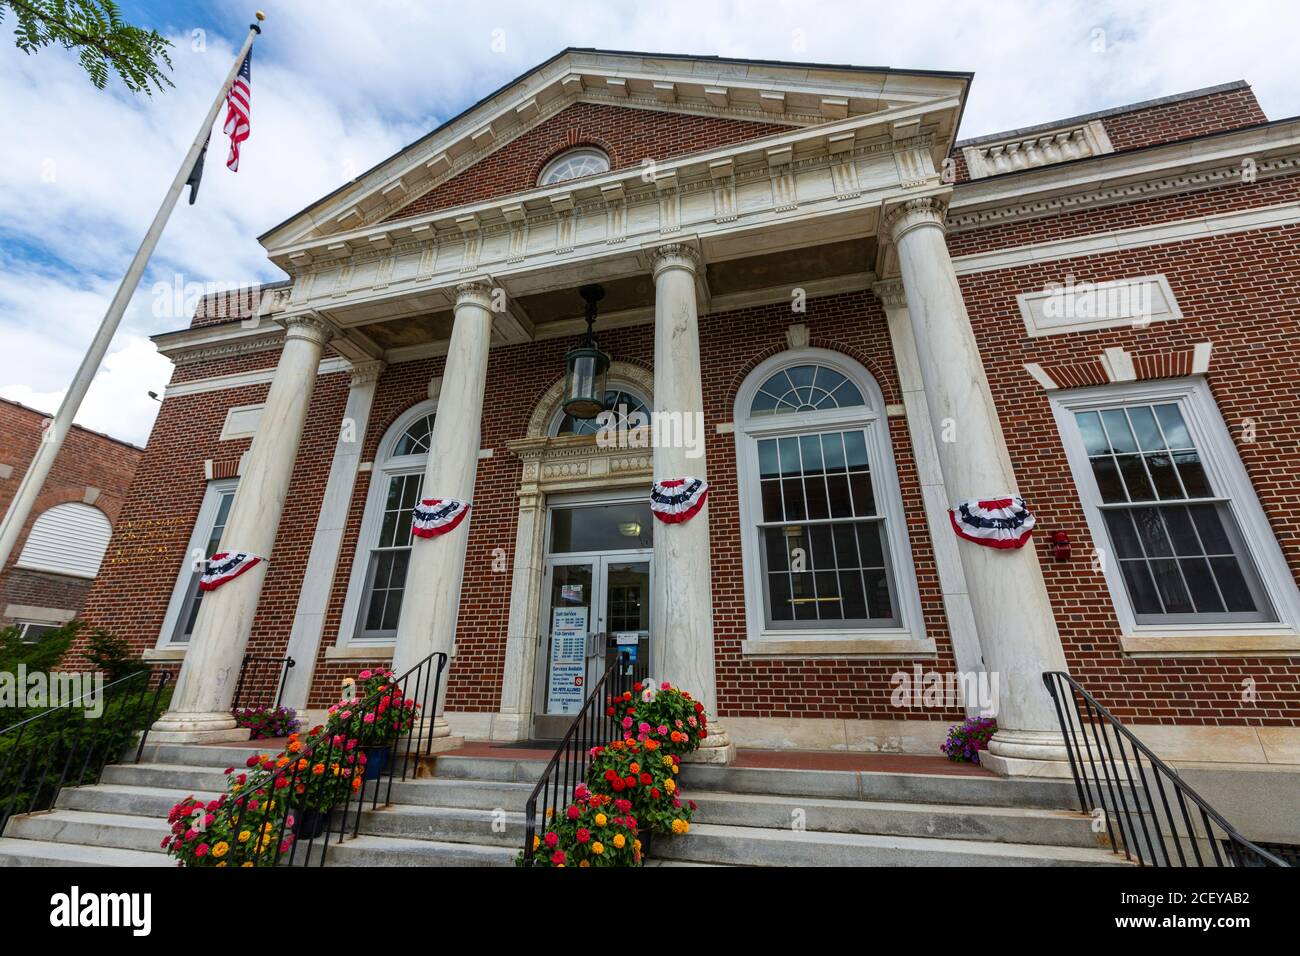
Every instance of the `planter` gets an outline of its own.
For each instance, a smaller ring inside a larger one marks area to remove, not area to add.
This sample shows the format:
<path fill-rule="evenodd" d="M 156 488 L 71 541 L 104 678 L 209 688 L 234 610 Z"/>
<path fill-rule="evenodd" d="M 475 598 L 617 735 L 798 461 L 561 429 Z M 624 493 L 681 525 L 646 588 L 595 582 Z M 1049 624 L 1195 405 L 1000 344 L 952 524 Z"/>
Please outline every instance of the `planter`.
<path fill-rule="evenodd" d="M 366 763 L 363 775 L 363 779 L 367 781 L 377 780 L 387 764 L 391 754 L 391 746 L 363 746 L 359 749 L 366 755 Z"/>
<path fill-rule="evenodd" d="M 298 812 L 295 820 L 294 833 L 298 840 L 312 840 L 327 832 L 332 811 L 323 812 L 312 809 L 306 809 Z"/>

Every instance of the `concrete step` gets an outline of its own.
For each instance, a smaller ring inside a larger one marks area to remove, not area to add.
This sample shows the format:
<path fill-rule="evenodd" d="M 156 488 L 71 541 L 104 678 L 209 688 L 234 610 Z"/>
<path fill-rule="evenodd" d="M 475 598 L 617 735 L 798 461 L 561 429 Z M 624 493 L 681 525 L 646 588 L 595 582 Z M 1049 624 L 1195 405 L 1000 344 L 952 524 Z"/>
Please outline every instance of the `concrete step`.
<path fill-rule="evenodd" d="M 1106 846 L 1105 835 L 1093 833 L 1090 818 L 1075 811 L 863 801 L 855 800 L 713 792 L 687 792 L 687 796 L 696 801 L 699 807 L 696 823 L 792 830 L 797 825 L 809 831 L 908 836 L 1045 845 L 1088 847 Z"/>
<path fill-rule="evenodd" d="M 1128 866 L 1124 858 L 1102 849 L 884 835 L 782 830 L 693 823 L 689 834 L 657 839 L 651 851 L 660 859 L 758 866 Z"/>
<path fill-rule="evenodd" d="M 73 844 L 2 837 L 0 841 L 0 867 L 63 867 L 74 866 L 97 867 L 144 867 L 175 866 L 174 862 L 161 853 L 99 846 L 85 846 Z"/>
<path fill-rule="evenodd" d="M 680 776 L 686 794 L 702 791 L 851 799 L 864 801 L 1051 809 L 1077 809 L 1077 793 L 1072 781 L 1052 779 L 1015 779 L 990 776 L 899 773 L 885 772 L 793 770 L 686 764 Z"/>
<path fill-rule="evenodd" d="M 512 866 L 519 851 L 519 847 L 490 846 L 462 843 L 365 835 L 329 847 L 327 866 L 417 866 L 421 867 L 440 866 L 454 867 L 465 866 Z"/>
<path fill-rule="evenodd" d="M 61 791 L 56 804 L 57 808 L 157 818 L 165 822 L 168 814 L 174 805 L 191 794 L 205 801 L 214 799 L 219 795 L 213 792 L 196 792 L 189 790 L 175 790 L 103 783 L 95 785 L 67 788 Z"/>
<path fill-rule="evenodd" d="M 267 746 L 265 741 L 251 741 L 244 745 L 155 744 L 147 741 L 141 756 L 141 762 L 152 763 L 177 764 L 214 768 L 220 770 L 230 767 L 242 767 L 247 757 L 253 753 L 280 752 L 278 746 Z M 124 762 L 135 759 L 133 750 Z"/>
<path fill-rule="evenodd" d="M 404 805 L 391 805 L 384 808 L 363 812 L 359 831 L 366 835 L 507 847 L 517 850 L 523 846 L 525 827 L 524 813 L 493 810 Z"/>
<path fill-rule="evenodd" d="M 50 812 L 11 817 L 4 836 L 18 839 L 162 853 L 161 840 L 171 833 L 165 817 L 160 817 L 61 809 Z"/>
<path fill-rule="evenodd" d="M 549 761 L 538 760 L 459 756 L 453 754 L 437 755 L 432 762 L 432 776 L 436 778 L 526 783 L 535 785 Z"/>
<path fill-rule="evenodd" d="M 227 786 L 227 778 L 223 770 L 202 766 L 160 763 L 143 763 L 139 764 L 119 764 L 106 766 L 100 779 L 102 783 L 176 790 L 203 790 L 209 792 L 223 792 Z"/>
<path fill-rule="evenodd" d="M 521 813 L 533 788 L 533 784 L 498 781 L 482 781 L 462 779 L 423 778 L 416 780 L 393 780 L 391 802 L 395 804 L 488 810 L 498 809 Z"/>

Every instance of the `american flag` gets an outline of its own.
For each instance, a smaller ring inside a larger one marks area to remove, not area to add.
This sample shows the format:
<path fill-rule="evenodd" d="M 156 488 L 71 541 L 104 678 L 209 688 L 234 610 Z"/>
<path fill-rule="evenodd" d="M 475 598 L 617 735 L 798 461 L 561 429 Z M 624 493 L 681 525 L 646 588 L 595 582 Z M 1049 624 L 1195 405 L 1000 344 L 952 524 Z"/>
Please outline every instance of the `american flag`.
<path fill-rule="evenodd" d="M 250 126 L 251 78 L 251 50 L 246 54 L 238 73 L 227 95 L 228 110 L 223 131 L 230 136 L 230 150 L 226 165 L 230 170 L 238 172 L 240 146 L 249 136 Z"/>

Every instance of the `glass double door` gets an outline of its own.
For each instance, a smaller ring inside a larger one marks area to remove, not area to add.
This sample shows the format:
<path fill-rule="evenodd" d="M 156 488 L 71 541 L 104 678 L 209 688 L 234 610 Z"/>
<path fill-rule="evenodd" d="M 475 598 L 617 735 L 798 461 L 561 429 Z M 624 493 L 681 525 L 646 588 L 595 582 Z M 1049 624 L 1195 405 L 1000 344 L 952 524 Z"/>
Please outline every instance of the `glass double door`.
<path fill-rule="evenodd" d="M 627 653 L 635 667 L 643 672 L 652 666 L 650 640 L 650 592 L 651 558 L 649 551 L 626 551 L 621 553 L 555 556 L 547 559 L 545 567 L 538 682 L 535 692 L 534 736 L 545 740 L 562 736 L 582 706 L 589 685 L 601 676 L 618 654 Z"/>

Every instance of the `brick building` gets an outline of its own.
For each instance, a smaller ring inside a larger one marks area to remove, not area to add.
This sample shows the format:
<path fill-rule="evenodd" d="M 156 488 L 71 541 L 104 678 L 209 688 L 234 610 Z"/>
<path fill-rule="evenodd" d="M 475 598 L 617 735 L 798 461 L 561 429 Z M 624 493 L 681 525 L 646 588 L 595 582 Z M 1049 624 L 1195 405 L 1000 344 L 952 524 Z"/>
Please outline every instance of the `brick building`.
<path fill-rule="evenodd" d="M 143 449 L 100 433 L 76 426 L 72 427 L 10 559 L 0 575 L 0 626 L 18 626 L 27 638 L 36 639 L 42 633 L 76 617 L 82 609 L 96 574 L 100 572 L 110 535 L 125 502 Z M 42 437 L 49 416 L 12 401 L 0 399 L 0 510 L 8 507 Z"/>
<path fill-rule="evenodd" d="M 985 673 L 996 680 L 1000 728 L 988 764 L 1004 774 L 1033 774 L 1061 757 L 1041 672 L 1066 669 L 1163 755 L 1245 766 L 1300 763 L 1300 520 L 1297 315 L 1300 311 L 1300 120 L 1268 120 L 1242 81 L 962 142 L 957 131 L 971 75 L 566 50 L 260 238 L 288 282 L 203 302 L 189 327 L 154 338 L 177 366 L 85 614 L 153 659 L 185 670 L 160 732 L 192 741 L 230 735 L 227 711 L 242 654 L 294 657 L 285 702 L 321 708 L 358 667 L 390 660 L 399 670 L 454 647 L 441 731 L 497 741 L 555 735 L 582 696 L 575 682 L 594 646 L 634 648 L 653 674 L 694 689 L 718 715 L 709 758 L 725 762 L 732 746 L 932 752 L 963 706 L 898 707 L 899 674 Z M 581 342 L 584 284 L 604 287 L 594 333 L 609 358 L 608 402 L 654 418 L 653 447 L 566 414 L 566 354 Z M 708 502 L 691 520 L 669 524 L 651 517 L 651 481 L 707 476 Z M 194 558 L 219 548 L 269 559 L 199 600 Z M 470 503 L 469 519 L 440 537 L 412 538 L 409 512 L 422 497 Z M 1023 547 L 983 547 L 981 513 L 1022 522 L 1020 496 L 1037 523 Z"/>

